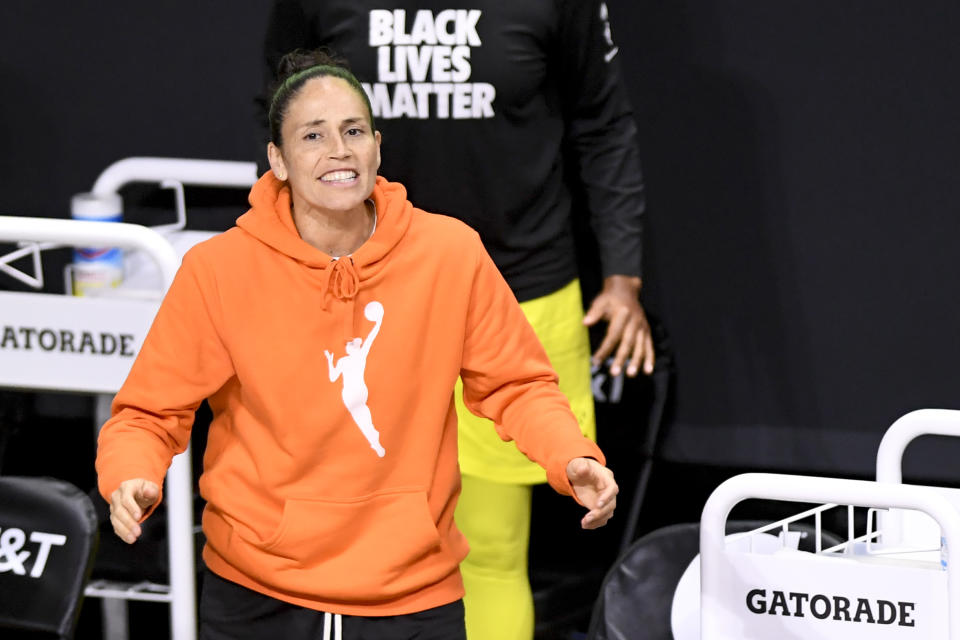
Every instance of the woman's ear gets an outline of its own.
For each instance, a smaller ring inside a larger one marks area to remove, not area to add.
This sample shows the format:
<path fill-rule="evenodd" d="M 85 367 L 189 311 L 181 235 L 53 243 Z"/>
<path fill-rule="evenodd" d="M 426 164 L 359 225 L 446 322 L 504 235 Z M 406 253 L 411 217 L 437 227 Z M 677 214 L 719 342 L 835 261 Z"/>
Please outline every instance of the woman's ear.
<path fill-rule="evenodd" d="M 270 166 L 276 178 L 283 181 L 287 179 L 287 174 L 285 165 L 280 148 L 272 142 L 269 142 L 267 148 L 267 155 Z"/>

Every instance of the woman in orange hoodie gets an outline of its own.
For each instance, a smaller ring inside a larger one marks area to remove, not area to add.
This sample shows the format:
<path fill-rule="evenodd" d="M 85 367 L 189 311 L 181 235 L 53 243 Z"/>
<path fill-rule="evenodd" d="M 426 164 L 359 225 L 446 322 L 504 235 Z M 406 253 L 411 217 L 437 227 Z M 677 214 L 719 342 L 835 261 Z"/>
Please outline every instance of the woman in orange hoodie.
<path fill-rule="evenodd" d="M 205 575 L 200 608 L 200 638 L 312 638 L 335 629 L 334 638 L 463 638 L 462 581 L 457 567 L 469 550 L 453 519 L 459 484 L 453 387 L 459 375 L 469 410 L 493 420 L 498 434 L 546 469 L 550 484 L 587 508 L 581 527 L 600 527 L 613 515 L 617 486 L 597 446 L 582 436 L 545 355 L 512 294 L 473 231 L 459 221 L 413 208 L 402 186 L 377 176 L 381 144 L 366 94 L 350 72 L 320 54 L 289 54 L 271 105 L 270 169 L 250 191 L 251 209 L 231 229 L 188 252 L 99 437 L 97 477 L 117 535 L 131 544 L 160 499 L 162 480 L 173 456 L 187 449 L 195 409 L 207 398 L 213 411 L 199 487 L 207 505 L 203 514 Z"/>

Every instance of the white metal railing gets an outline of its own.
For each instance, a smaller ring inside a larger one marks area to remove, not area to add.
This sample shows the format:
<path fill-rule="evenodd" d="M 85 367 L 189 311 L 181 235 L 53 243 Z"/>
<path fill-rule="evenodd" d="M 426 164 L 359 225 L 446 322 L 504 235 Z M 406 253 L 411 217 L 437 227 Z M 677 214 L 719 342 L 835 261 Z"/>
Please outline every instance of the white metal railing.
<path fill-rule="evenodd" d="M 109 243 L 109 245 L 141 250 L 152 256 L 162 272 L 164 282 L 169 285 L 179 266 L 179 258 L 166 240 L 155 231 L 143 226 L 124 223 L 9 216 L 0 216 L 0 241 L 11 242 L 27 242 L 82 246 Z"/>
<path fill-rule="evenodd" d="M 886 431 L 878 448 L 876 464 L 876 481 L 895 484 L 903 483 L 902 461 L 907 447 L 920 436 L 929 435 L 960 437 L 960 411 L 944 409 L 921 409 L 907 413 L 895 421 Z M 928 548 L 939 541 L 936 525 L 927 515 L 914 511 L 893 510 L 880 514 L 879 520 L 884 542 L 889 545 L 924 545 Z M 960 490 L 940 487 L 939 491 L 960 509 Z"/>
<path fill-rule="evenodd" d="M 93 185 L 92 192 L 99 194 L 114 193 L 127 184 L 136 181 L 160 183 L 169 180 L 174 180 L 183 184 L 223 187 L 248 187 L 257 181 L 257 170 L 256 163 L 250 162 L 154 157 L 130 157 L 115 162 L 102 171 Z"/>
<path fill-rule="evenodd" d="M 135 182 L 157 182 L 161 187 L 173 190 L 175 195 L 176 222 L 152 227 L 160 232 L 183 230 L 186 225 L 186 213 L 184 185 L 221 187 L 248 188 L 257 181 L 257 164 L 252 162 L 152 157 L 131 157 L 117 161 L 106 168 L 97 178 L 92 189 L 92 193 L 102 195 L 117 193 L 125 185 Z"/>

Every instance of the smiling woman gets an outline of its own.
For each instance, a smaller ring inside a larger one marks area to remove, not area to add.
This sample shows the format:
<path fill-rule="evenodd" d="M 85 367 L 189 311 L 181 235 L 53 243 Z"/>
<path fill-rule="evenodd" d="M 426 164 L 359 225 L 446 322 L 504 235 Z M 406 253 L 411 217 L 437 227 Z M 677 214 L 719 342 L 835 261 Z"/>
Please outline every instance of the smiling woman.
<path fill-rule="evenodd" d="M 550 362 L 514 296 L 473 230 L 457 220 L 416 209 L 407 199 L 405 187 L 379 176 L 380 142 L 365 95 L 353 76 L 329 59 L 299 52 L 285 58 L 286 71 L 271 102 L 270 168 L 250 190 L 251 209 L 229 230 L 188 251 L 98 438 L 97 465 L 100 492 L 110 503 L 113 528 L 124 541 L 134 544 L 161 497 L 162 478 L 173 456 L 188 446 L 195 409 L 207 398 L 213 414 L 199 483 L 204 500 L 205 574 L 199 611 L 202 640 L 274 637 L 359 637 L 464 640 L 465 632 L 461 565 L 469 546 L 453 519 L 460 490 L 454 389 L 460 377 L 467 407 L 497 423 L 496 431 L 543 467 L 553 487 L 587 508 L 580 525 L 588 529 L 605 525 L 615 509 L 617 486 L 599 448 L 583 436 Z"/>
<path fill-rule="evenodd" d="M 371 109 L 365 93 L 358 83 L 343 74 L 343 69 L 321 54 L 299 54 L 285 60 L 286 64 L 310 65 L 286 78 L 279 86 L 269 113 L 273 139 L 268 146 L 268 156 L 273 174 L 290 186 L 294 222 L 301 237 L 310 244 L 332 256 L 349 255 L 369 238 L 375 226 L 376 214 L 368 197 L 372 192 L 380 162 L 380 133 L 375 131 Z"/>

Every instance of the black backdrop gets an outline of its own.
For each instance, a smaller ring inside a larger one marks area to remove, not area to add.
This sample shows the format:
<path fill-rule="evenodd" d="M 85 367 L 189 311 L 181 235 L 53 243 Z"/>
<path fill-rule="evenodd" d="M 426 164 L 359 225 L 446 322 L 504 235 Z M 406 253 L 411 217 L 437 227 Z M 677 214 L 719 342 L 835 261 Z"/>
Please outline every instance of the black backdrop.
<path fill-rule="evenodd" d="M 960 7 L 952 2 L 762 2 L 682 1 L 620 4 L 623 59 L 642 134 L 650 205 L 647 267 L 653 303 L 672 335 L 677 364 L 676 404 L 665 453 L 674 459 L 870 475 L 882 430 L 906 411 L 922 407 L 957 408 L 960 343 L 952 338 L 960 309 L 954 275 L 959 270 L 958 161 L 960 89 L 954 79 L 960 45 L 955 37 Z M 920 442 L 907 454 L 908 471 L 950 474 L 955 453 L 944 443 Z"/>
<path fill-rule="evenodd" d="M 956 79 L 960 6 L 951 0 L 906 3 L 888 0 L 746 2 L 735 0 L 609 1 L 615 41 L 640 130 L 648 197 L 645 302 L 669 331 L 677 365 L 662 455 L 673 461 L 869 476 L 882 431 L 904 412 L 920 407 L 957 408 L 960 300 L 956 294 L 960 133 L 960 89 Z M 52 3 L 8 0 L 0 4 L 0 176 L 0 214 L 66 217 L 71 194 L 89 189 L 100 170 L 119 158 L 142 155 L 255 160 L 254 98 L 260 83 L 260 41 L 268 2 Z M 948 475 L 956 451 L 940 443 L 917 447 L 907 459 L 919 473 Z M 637 409 L 626 400 L 621 409 L 626 422 Z M 162 197 L 147 193 L 144 206 L 157 206 Z M 242 197 L 228 216 L 243 212 Z"/>

